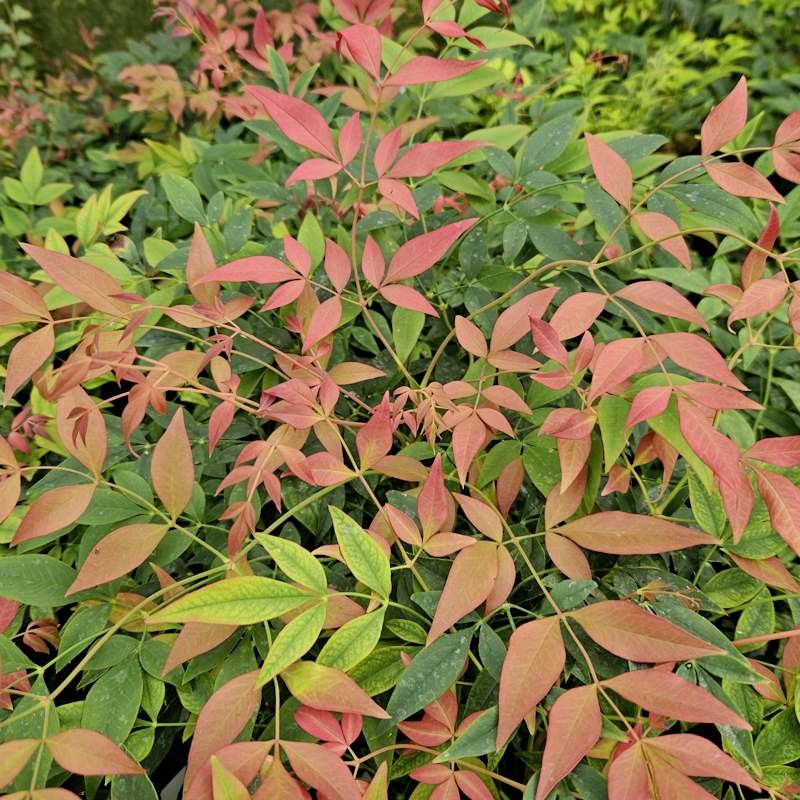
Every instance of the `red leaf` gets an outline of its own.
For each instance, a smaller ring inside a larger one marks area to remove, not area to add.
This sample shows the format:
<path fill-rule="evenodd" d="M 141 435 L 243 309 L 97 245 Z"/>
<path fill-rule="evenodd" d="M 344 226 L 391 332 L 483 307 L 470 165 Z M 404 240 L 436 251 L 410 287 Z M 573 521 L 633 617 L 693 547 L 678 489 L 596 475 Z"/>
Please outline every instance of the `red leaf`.
<path fill-rule="evenodd" d="M 767 257 L 767 253 L 761 251 L 761 249 L 769 251 L 773 248 L 779 234 L 780 220 L 778 213 L 774 205 L 770 203 L 770 213 L 764 229 L 758 239 L 759 250 L 753 249 L 748 253 L 742 265 L 741 278 L 742 287 L 746 289 L 753 283 L 762 277 Z"/>
<path fill-rule="evenodd" d="M 380 294 L 393 305 L 427 314 L 438 318 L 439 315 L 435 308 L 430 304 L 420 292 L 413 288 L 403 285 L 395 284 L 384 286 L 380 290 Z"/>
<path fill-rule="evenodd" d="M 51 534 L 63 529 L 75 522 L 86 510 L 94 494 L 95 484 L 78 484 L 54 488 L 43 493 L 30 505 L 17 530 L 12 541 L 14 546 L 30 539 Z"/>
<path fill-rule="evenodd" d="M 545 535 L 545 544 L 548 555 L 559 570 L 567 577 L 574 580 L 590 580 L 592 576 L 588 561 L 582 550 L 570 540 L 548 530 Z"/>
<path fill-rule="evenodd" d="M 536 793 L 536 800 L 544 800 L 560 781 L 571 773 L 574 768 L 595 745 L 600 737 L 602 725 L 602 718 L 597 696 L 597 687 L 593 684 L 569 690 L 557 698 L 548 715 L 548 731 Z"/>
<path fill-rule="evenodd" d="M 362 132 L 359 113 L 355 113 L 349 118 L 342 128 L 339 134 L 338 144 L 343 166 L 349 164 L 358 153 L 362 144 Z"/>
<path fill-rule="evenodd" d="M 361 800 L 361 792 L 358 785 L 345 765 L 339 758 L 321 745 L 301 742 L 282 742 L 282 746 L 296 775 L 313 788 L 323 793 L 328 800 Z"/>
<path fill-rule="evenodd" d="M 759 793 L 760 786 L 739 764 L 721 750 L 709 740 L 694 734 L 671 734 L 645 740 L 647 748 L 653 755 L 664 757 L 674 765 L 679 765 L 681 772 L 694 777 L 713 777 L 742 785 Z"/>
<path fill-rule="evenodd" d="M 327 299 L 314 311 L 303 341 L 303 352 L 306 352 L 323 339 L 331 334 L 338 327 L 342 313 L 342 306 L 339 296 L 332 296 Z"/>
<path fill-rule="evenodd" d="M 394 178 L 414 178 L 425 177 L 451 161 L 483 145 L 481 142 L 468 142 L 448 141 L 446 142 L 427 142 L 418 144 L 411 147 L 401 156 L 388 172 L 388 176 Z"/>
<path fill-rule="evenodd" d="M 788 115 L 778 128 L 775 135 L 772 153 L 773 161 L 777 174 L 785 179 L 795 183 L 800 183 L 800 157 L 798 153 L 798 140 L 800 140 L 800 112 L 796 111 Z"/>
<path fill-rule="evenodd" d="M 692 304 L 672 287 L 659 281 L 642 281 L 629 284 L 614 294 L 650 311 L 690 322 L 708 331 L 708 324 Z"/>
<path fill-rule="evenodd" d="M 701 129 L 701 153 L 705 156 L 718 150 L 737 136 L 746 124 L 748 112 L 748 95 L 746 79 L 742 76 L 732 91 L 716 106 L 710 112 L 703 123 Z"/>
<path fill-rule="evenodd" d="M 652 668 L 625 673 L 603 682 L 604 685 L 631 702 L 655 714 L 673 719 L 690 722 L 724 725 L 750 730 L 751 726 L 737 714 L 703 688 L 684 680 L 677 675 L 659 668 Z"/>
<path fill-rule="evenodd" d="M 768 585 L 793 593 L 800 592 L 800 583 L 777 557 L 756 560 L 744 558 L 731 553 L 730 556 L 739 568 L 747 574 Z"/>
<path fill-rule="evenodd" d="M 189 787 L 195 775 L 218 750 L 234 741 L 259 707 L 261 699 L 261 690 L 256 687 L 257 671 L 252 671 L 238 676 L 227 682 L 213 693 L 198 715 L 187 764 L 184 786 Z"/>
<path fill-rule="evenodd" d="M 397 180 L 386 178 L 380 178 L 378 181 L 378 190 L 382 196 L 416 219 L 419 219 L 419 210 L 417 206 L 412 193 L 407 185 Z"/>
<path fill-rule="evenodd" d="M 723 190 L 735 196 L 758 198 L 783 203 L 784 199 L 764 176 L 754 168 L 742 162 L 709 162 L 704 165 L 710 178 Z"/>
<path fill-rule="evenodd" d="M 800 556 L 800 489 L 785 476 L 764 470 L 755 469 L 759 491 L 767 506 L 772 526 L 792 549 L 796 553 Z"/>
<path fill-rule="evenodd" d="M 640 338 L 622 338 L 607 343 L 599 353 L 592 368 L 593 376 L 588 398 L 590 402 L 623 382 L 639 371 L 649 368 L 650 360 L 647 356 L 645 341 Z"/>
<path fill-rule="evenodd" d="M 261 284 L 281 283 L 297 279 L 298 275 L 288 266 L 274 257 L 268 256 L 252 256 L 236 260 L 220 267 L 196 281 L 197 284 L 202 284 L 212 281 L 228 281 L 235 282 L 250 281 Z"/>
<path fill-rule="evenodd" d="M 156 493 L 173 519 L 177 518 L 191 500 L 194 484 L 194 467 L 192 453 L 183 419 L 183 409 L 179 407 L 153 450 L 151 462 L 151 478 Z"/>
<path fill-rule="evenodd" d="M 158 545 L 169 529 L 166 524 L 131 524 L 118 529 L 109 534 L 93 547 L 83 564 L 76 579 L 68 589 L 67 596 L 89 588 L 107 583 L 126 574 L 144 562 Z"/>
<path fill-rule="evenodd" d="M 401 245 L 392 258 L 385 278 L 389 282 L 395 282 L 407 279 L 423 273 L 441 259 L 460 236 L 477 222 L 477 217 L 448 224 L 431 232 L 416 237 Z"/>
<path fill-rule="evenodd" d="M 768 278 L 757 280 L 750 284 L 745 290 L 742 296 L 732 309 L 728 319 L 728 327 L 734 321 L 751 318 L 778 308 L 783 302 L 789 290 L 789 286 L 783 278 Z"/>
<path fill-rule="evenodd" d="M 378 176 L 381 177 L 387 172 L 392 164 L 395 160 L 401 144 L 403 140 L 403 130 L 401 126 L 393 130 L 381 138 L 375 150 L 373 163 Z"/>
<path fill-rule="evenodd" d="M 460 551 L 454 560 L 437 606 L 427 639 L 428 646 L 453 625 L 484 602 L 492 590 L 498 569 L 497 546 L 494 542 L 478 541 L 471 546 Z"/>
<path fill-rule="evenodd" d="M 334 288 L 337 292 L 341 292 L 347 285 L 351 276 L 351 266 L 349 257 L 342 247 L 327 237 L 325 241 L 326 246 L 325 255 L 324 269 Z"/>
<path fill-rule="evenodd" d="M 213 254 L 200 225 L 195 222 L 194 231 L 187 259 L 186 276 L 187 285 L 192 295 L 201 303 L 212 303 L 219 293 L 219 286 L 214 282 L 203 284 L 198 284 L 199 280 L 217 269 Z"/>
<path fill-rule="evenodd" d="M 754 444 L 744 453 L 745 457 L 758 460 L 778 466 L 790 468 L 800 465 L 800 436 L 786 436 L 784 437 L 770 437 L 762 439 Z"/>
<path fill-rule="evenodd" d="M 137 764 L 115 744 L 103 735 L 93 730 L 77 728 L 72 728 L 47 738 L 46 743 L 55 761 L 66 771 L 83 776 L 129 775 L 145 774 L 145 770 Z"/>
<path fill-rule="evenodd" d="M 593 170 L 601 187 L 619 203 L 626 208 L 630 210 L 633 186 L 633 176 L 630 168 L 624 159 L 613 149 L 592 134 L 585 133 L 587 147 Z"/>
<path fill-rule="evenodd" d="M 326 159 L 317 158 L 307 160 L 294 169 L 286 180 L 285 185 L 288 186 L 301 181 L 311 181 L 329 178 L 338 173 L 342 167 L 339 163 Z"/>
<path fill-rule="evenodd" d="M 458 341 L 465 350 L 475 356 L 481 358 L 485 358 L 488 354 L 488 348 L 486 340 L 479 328 L 473 322 L 458 314 L 455 319 L 455 332 Z"/>
<path fill-rule="evenodd" d="M 592 514 L 561 526 L 557 531 L 580 546 L 593 551 L 620 555 L 651 554 L 669 552 L 691 546 L 716 544 L 716 540 L 703 532 L 654 517 L 620 511 L 608 511 Z"/>
<path fill-rule="evenodd" d="M 304 705 L 320 710 L 362 715 L 380 719 L 389 719 L 389 714 L 376 704 L 362 688 L 351 678 L 340 670 L 307 661 L 298 661 L 281 671 L 281 677 L 286 683 L 292 695 Z"/>
<path fill-rule="evenodd" d="M 439 59 L 428 56 L 418 56 L 409 60 L 394 73 L 386 78 L 384 86 L 395 86 L 414 85 L 451 80 L 466 74 L 483 65 L 486 61 L 480 60 L 465 61 L 454 59 Z"/>
<path fill-rule="evenodd" d="M 428 476 L 417 498 L 417 513 L 424 539 L 441 530 L 451 513 L 452 501 L 444 483 L 440 454 L 437 453 Z"/>
<path fill-rule="evenodd" d="M 568 367 L 569 357 L 567 351 L 561 343 L 558 334 L 554 328 L 546 322 L 535 317 L 529 319 L 534 344 L 537 349 L 541 351 L 543 355 L 555 361 L 560 365 L 564 367 Z"/>
<path fill-rule="evenodd" d="M 334 161 L 338 160 L 330 129 L 321 114 L 313 106 L 298 98 L 287 96 L 266 88 L 257 86 L 246 86 L 245 90 L 263 104 L 271 118 L 286 137 L 293 142 Z"/>
<path fill-rule="evenodd" d="M 364 276 L 374 288 L 380 286 L 383 281 L 386 267 L 383 255 L 376 241 L 369 235 L 367 235 L 363 252 L 361 269 Z"/>
<path fill-rule="evenodd" d="M 356 442 L 361 469 L 365 470 L 370 468 L 379 460 L 390 452 L 393 440 L 393 428 L 391 416 L 391 406 L 387 392 L 381 402 L 374 410 L 371 417 L 358 431 L 356 438 Z"/>
<path fill-rule="evenodd" d="M 306 282 L 301 279 L 290 281 L 277 288 L 270 296 L 269 300 L 262 306 L 262 311 L 269 310 L 274 310 L 285 306 L 293 302 L 299 298 L 306 286 Z"/>
<path fill-rule="evenodd" d="M 728 367 L 724 359 L 711 343 L 697 335 L 692 333 L 675 332 L 655 335 L 651 337 L 651 341 L 656 342 L 674 363 L 688 370 L 712 379 L 736 389 L 747 391 L 748 387 L 737 379 Z"/>
<path fill-rule="evenodd" d="M 721 650 L 688 633 L 671 622 L 645 611 L 631 602 L 624 600 L 608 600 L 595 603 L 570 613 L 592 639 L 602 647 L 617 656 L 636 662 L 672 662 L 722 654 Z"/>
<path fill-rule="evenodd" d="M 563 670 L 566 657 L 558 617 L 549 617 L 524 624 L 515 630 L 509 640 L 507 654 L 502 667 L 499 692 L 499 713 L 496 744 L 499 751 L 525 716 L 530 713 L 558 680 Z"/>
<path fill-rule="evenodd" d="M 502 519 L 497 511 L 482 500 L 461 494 L 454 494 L 455 499 L 462 511 L 475 528 L 484 535 L 497 542 L 502 541 L 503 526 Z"/>
<path fill-rule="evenodd" d="M 131 308 L 129 303 L 116 297 L 125 293 L 119 283 L 106 272 L 85 262 L 67 255 L 28 244 L 21 244 L 22 249 L 45 271 L 55 284 L 96 310 L 116 316 L 124 315 Z"/>
<path fill-rule="evenodd" d="M 452 433 L 452 440 L 453 456 L 461 485 L 465 483 L 472 462 L 486 441 L 486 427 L 477 413 L 471 413 L 455 426 Z"/>
<path fill-rule="evenodd" d="M 351 26 L 339 32 L 340 41 L 350 58 L 376 79 L 380 79 L 381 69 L 381 36 L 377 29 L 373 26 L 359 23 Z"/>
<path fill-rule="evenodd" d="M 533 292 L 515 302 L 501 313 L 496 320 L 491 337 L 490 351 L 498 353 L 514 346 L 525 334 L 530 328 L 529 317 L 542 318 L 548 306 L 558 291 L 558 287 L 552 287 Z"/>
<path fill-rule="evenodd" d="M 659 246 L 675 258 L 687 269 L 691 269 L 691 257 L 689 249 L 677 223 L 671 218 L 665 214 L 653 212 L 637 212 L 632 218 L 650 239 L 658 242 Z"/>
<path fill-rule="evenodd" d="M 589 292 L 580 292 L 569 297 L 556 309 L 550 320 L 550 324 L 557 332 L 561 340 L 573 338 L 582 334 L 590 328 L 605 307 L 606 299 L 604 294 Z"/>
<path fill-rule="evenodd" d="M 29 380 L 51 355 L 55 346 L 55 340 L 53 326 L 48 324 L 25 336 L 16 342 L 8 357 L 4 393 L 4 403 L 7 404 L 17 390 Z"/>
<path fill-rule="evenodd" d="M 644 389 L 637 393 L 632 403 L 625 426 L 629 428 L 645 420 L 658 416 L 665 411 L 669 403 L 672 390 L 672 386 L 652 386 Z"/>

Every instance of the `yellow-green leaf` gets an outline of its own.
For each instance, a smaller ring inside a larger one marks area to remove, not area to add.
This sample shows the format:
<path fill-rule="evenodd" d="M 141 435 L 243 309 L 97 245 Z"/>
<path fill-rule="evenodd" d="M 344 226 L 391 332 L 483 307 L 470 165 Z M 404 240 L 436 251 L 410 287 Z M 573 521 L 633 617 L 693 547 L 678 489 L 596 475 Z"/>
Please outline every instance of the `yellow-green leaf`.
<path fill-rule="evenodd" d="M 384 598 L 388 598 L 391 590 L 391 579 L 389 558 L 380 547 L 353 519 L 336 507 L 329 508 L 339 546 L 346 564 L 356 578 Z"/>
<path fill-rule="evenodd" d="M 290 540 L 265 534 L 256 534 L 257 541 L 263 546 L 282 572 L 291 579 L 322 594 L 327 593 L 327 582 L 325 571 L 313 555 L 300 545 Z"/>
<path fill-rule="evenodd" d="M 318 664 L 339 669 L 345 672 L 351 669 L 370 655 L 379 641 L 386 609 L 382 606 L 368 614 L 350 620 L 333 634 L 322 649 L 317 659 Z"/>

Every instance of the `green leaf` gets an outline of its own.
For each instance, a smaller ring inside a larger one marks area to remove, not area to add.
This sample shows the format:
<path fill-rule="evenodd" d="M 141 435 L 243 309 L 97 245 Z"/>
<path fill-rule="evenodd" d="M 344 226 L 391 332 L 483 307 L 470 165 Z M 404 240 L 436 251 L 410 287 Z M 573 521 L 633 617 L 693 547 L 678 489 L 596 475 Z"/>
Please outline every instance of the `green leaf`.
<path fill-rule="evenodd" d="M 755 748 L 759 763 L 763 766 L 788 764 L 800 758 L 800 725 L 793 711 L 786 708 L 770 720 L 764 727 L 755 742 Z"/>
<path fill-rule="evenodd" d="M 286 625 L 275 638 L 270 648 L 257 680 L 257 685 L 261 686 L 279 675 L 281 671 L 299 659 L 308 652 L 317 640 L 322 630 L 326 615 L 327 603 L 321 602 L 300 614 Z"/>
<path fill-rule="evenodd" d="M 313 555 L 300 545 L 288 539 L 264 534 L 256 534 L 256 538 L 259 542 L 264 547 L 280 569 L 292 580 L 321 594 L 327 594 L 327 581 L 324 569 Z"/>
<path fill-rule="evenodd" d="M 316 267 L 321 263 L 324 256 L 325 246 L 324 235 L 321 227 L 316 217 L 313 213 L 308 212 L 303 219 L 297 238 L 299 242 L 309 253 L 311 257 L 312 267 Z"/>
<path fill-rule="evenodd" d="M 605 465 L 606 472 L 614 465 L 624 449 L 627 439 L 627 433 L 625 426 L 630 407 L 629 403 L 622 398 L 611 395 L 604 395 L 598 405 L 598 420 L 603 444 Z"/>
<path fill-rule="evenodd" d="M 264 577 L 244 576 L 220 581 L 185 595 L 150 616 L 149 620 L 151 624 L 194 622 L 202 622 L 214 624 L 245 625 L 267 621 L 295 609 L 311 600 L 318 599 L 318 596 L 287 583 Z"/>
<path fill-rule="evenodd" d="M 724 570 L 714 575 L 702 588 L 704 594 L 711 600 L 724 609 L 735 607 L 746 603 L 758 594 L 762 587 L 760 581 L 748 575 L 738 568 Z"/>
<path fill-rule="evenodd" d="M 39 148 L 33 147 L 29 151 L 22 165 L 20 173 L 20 181 L 30 195 L 34 195 L 41 184 L 43 176 L 43 168 L 38 149 Z"/>
<path fill-rule="evenodd" d="M 575 127 L 576 122 L 575 118 L 566 115 L 557 117 L 542 124 L 534 131 L 528 140 L 522 152 L 522 175 L 546 165 L 553 161 L 563 153 Z"/>
<path fill-rule="evenodd" d="M 187 179 L 171 173 L 166 173 L 161 177 L 161 182 L 169 203 L 176 213 L 182 218 L 190 222 L 205 223 L 206 217 L 201 197 L 197 188 Z"/>
<path fill-rule="evenodd" d="M 142 698 L 143 682 L 141 669 L 137 659 L 129 659 L 106 672 L 94 683 L 86 696 L 81 722 L 82 727 L 93 729 L 103 734 L 116 743 L 121 744 L 127 737 L 135 724 Z"/>
<path fill-rule="evenodd" d="M 392 315 L 392 334 L 394 347 L 401 362 L 406 363 L 418 341 L 425 323 L 425 313 L 399 307 L 394 308 Z"/>
<path fill-rule="evenodd" d="M 497 705 L 484 711 L 472 722 L 464 733 L 459 737 L 434 760 L 439 763 L 469 757 L 479 756 L 494 752 L 496 748 L 498 713 Z"/>
<path fill-rule="evenodd" d="M 719 537 L 723 535 L 727 520 L 720 496 L 717 492 L 711 493 L 707 492 L 696 474 L 691 469 L 688 473 L 688 483 L 691 508 L 696 521 L 703 530 L 712 535 Z"/>
<path fill-rule="evenodd" d="M 466 660 L 473 634 L 473 629 L 468 629 L 460 632 L 441 636 L 430 646 L 420 651 L 402 675 L 389 701 L 386 710 L 396 722 L 402 721 L 423 708 L 436 699 L 455 683 Z"/>
<path fill-rule="evenodd" d="M 54 557 L 38 554 L 4 555 L 0 559 L 0 595 L 27 605 L 50 607 L 60 606 L 72 601 L 65 598 L 66 590 L 76 577 L 76 571 Z"/>
<path fill-rule="evenodd" d="M 322 649 L 317 659 L 317 663 L 321 665 L 336 668 L 342 671 L 348 671 L 367 658 L 379 642 L 385 614 L 385 608 L 383 606 L 367 614 L 354 618 L 337 630 L 333 634 Z"/>
<path fill-rule="evenodd" d="M 376 592 L 384 599 L 388 599 L 391 589 L 390 563 L 388 557 L 376 542 L 350 517 L 338 508 L 331 506 L 329 509 L 338 543 L 346 564 L 356 578 L 361 582 Z"/>

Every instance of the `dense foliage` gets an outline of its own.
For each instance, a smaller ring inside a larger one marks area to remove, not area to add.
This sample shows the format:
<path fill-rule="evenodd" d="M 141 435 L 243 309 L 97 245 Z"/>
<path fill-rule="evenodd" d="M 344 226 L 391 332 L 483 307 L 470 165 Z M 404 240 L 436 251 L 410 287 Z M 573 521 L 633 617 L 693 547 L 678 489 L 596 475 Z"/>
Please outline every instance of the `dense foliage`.
<path fill-rule="evenodd" d="M 69 69 L 43 77 L 26 58 L 28 11 L 12 4 L 1 32 L 18 48 L 0 52 L 7 89 L 0 115 L 5 174 L 0 193 L 0 328 L 5 376 L 0 465 L 0 789 L 16 800 L 153 800 L 179 774 L 186 800 L 408 800 L 790 798 L 800 794 L 800 440 L 798 232 L 800 113 L 769 81 L 790 80 L 780 53 L 743 6 L 728 1 L 699 16 L 688 1 L 662 19 L 654 2 L 450 0 L 344 0 L 266 9 L 254 0 L 158 2 L 163 30 L 102 56 L 91 49 L 97 32 L 81 29 L 87 51 Z M 625 48 L 621 33 L 661 48 L 687 74 L 685 94 L 654 80 L 659 64 Z M 744 44 L 698 52 L 696 67 L 680 48 L 737 35 Z M 759 111 L 752 115 L 744 62 L 769 66 L 751 81 Z M 771 27 L 786 4 L 757 3 Z"/>

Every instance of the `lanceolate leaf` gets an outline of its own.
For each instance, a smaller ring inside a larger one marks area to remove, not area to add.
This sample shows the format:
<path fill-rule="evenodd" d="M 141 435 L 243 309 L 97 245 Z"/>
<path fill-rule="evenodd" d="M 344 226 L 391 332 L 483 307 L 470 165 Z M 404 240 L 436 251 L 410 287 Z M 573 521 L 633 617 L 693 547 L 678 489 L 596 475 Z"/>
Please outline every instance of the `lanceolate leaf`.
<path fill-rule="evenodd" d="M 263 685 L 278 675 L 286 668 L 305 655 L 312 647 L 321 633 L 325 620 L 327 610 L 325 601 L 319 602 L 290 621 L 277 635 L 271 645 L 258 676 L 258 686 Z"/>
<path fill-rule="evenodd" d="M 708 155 L 718 150 L 737 136 L 744 127 L 747 120 L 748 110 L 748 94 L 746 78 L 742 77 L 731 92 L 709 113 L 701 128 L 701 150 L 703 155 Z"/>
<path fill-rule="evenodd" d="M 625 208 L 630 208 L 633 188 L 633 179 L 630 167 L 616 151 L 596 137 L 587 133 L 586 141 L 593 170 L 602 188 Z"/>
<path fill-rule="evenodd" d="M 290 540 L 281 537 L 263 534 L 257 534 L 257 539 L 284 574 L 292 580 L 321 594 L 325 593 L 327 589 L 327 581 L 324 569 L 313 555 L 300 545 Z"/>
<path fill-rule="evenodd" d="M 284 742 L 282 746 L 293 769 L 299 778 L 332 800 L 361 800 L 361 790 L 342 760 L 320 745 L 302 742 Z"/>
<path fill-rule="evenodd" d="M 386 86 L 418 85 L 426 83 L 448 81 L 466 74 L 482 65 L 484 61 L 462 61 L 454 59 L 439 59 L 428 56 L 417 56 L 410 60 L 387 78 L 384 82 Z"/>
<path fill-rule="evenodd" d="M 530 713 L 549 691 L 562 673 L 566 657 L 558 617 L 551 617 L 526 623 L 515 630 L 509 641 L 507 655 L 504 662 L 500 680 L 499 699 L 499 715 L 497 735 L 497 749 L 501 748 L 526 715 Z"/>
<path fill-rule="evenodd" d="M 391 590 L 391 580 L 389 559 L 380 547 L 354 520 L 339 509 L 331 505 L 330 512 L 340 549 L 347 565 L 357 579 L 379 594 L 383 598 L 388 598 Z"/>
<path fill-rule="evenodd" d="M 143 774 L 144 770 L 129 757 L 115 744 L 101 734 L 89 729 L 73 728 L 50 737 L 46 741 L 47 746 L 56 761 L 62 768 L 79 775 L 89 776 L 94 775 L 128 775 Z"/>
<path fill-rule="evenodd" d="M 682 548 L 705 544 L 715 544 L 715 540 L 704 532 L 648 516 L 619 511 L 609 511 L 590 515 L 558 527 L 557 532 L 584 548 L 599 552 L 630 555 L 668 552 Z"/>
<path fill-rule="evenodd" d="M 53 353 L 55 341 L 53 326 L 48 324 L 29 334 L 17 341 L 8 357 L 4 390 L 4 398 L 7 403 L 19 388 L 25 384 Z"/>
<path fill-rule="evenodd" d="M 544 800 L 560 781 L 567 776 L 597 742 L 601 735 L 602 720 L 596 686 L 589 685 L 569 690 L 558 697 L 548 715 L 548 732 L 536 794 L 536 800 Z"/>
<path fill-rule="evenodd" d="M 599 645 L 620 657 L 639 662 L 668 662 L 722 654 L 721 650 L 684 631 L 675 625 L 642 609 L 630 601 L 620 600 L 605 600 L 570 613 Z"/>
<path fill-rule="evenodd" d="M 276 580 L 264 577 L 246 576 L 220 581 L 182 596 L 150 616 L 150 624 L 193 622 L 232 625 L 247 625 L 274 619 L 316 598 L 313 593 Z"/>
<path fill-rule="evenodd" d="M 756 470 L 759 490 L 767 505 L 772 526 L 795 552 L 800 556 L 800 489 L 785 476 L 764 470 Z"/>
<path fill-rule="evenodd" d="M 153 479 L 153 487 L 167 510 L 174 520 L 185 509 L 192 497 L 192 489 L 194 485 L 194 463 L 192 459 L 192 451 L 183 421 L 183 409 L 178 408 L 166 429 L 153 450 L 153 457 L 150 463 L 150 473 Z"/>

